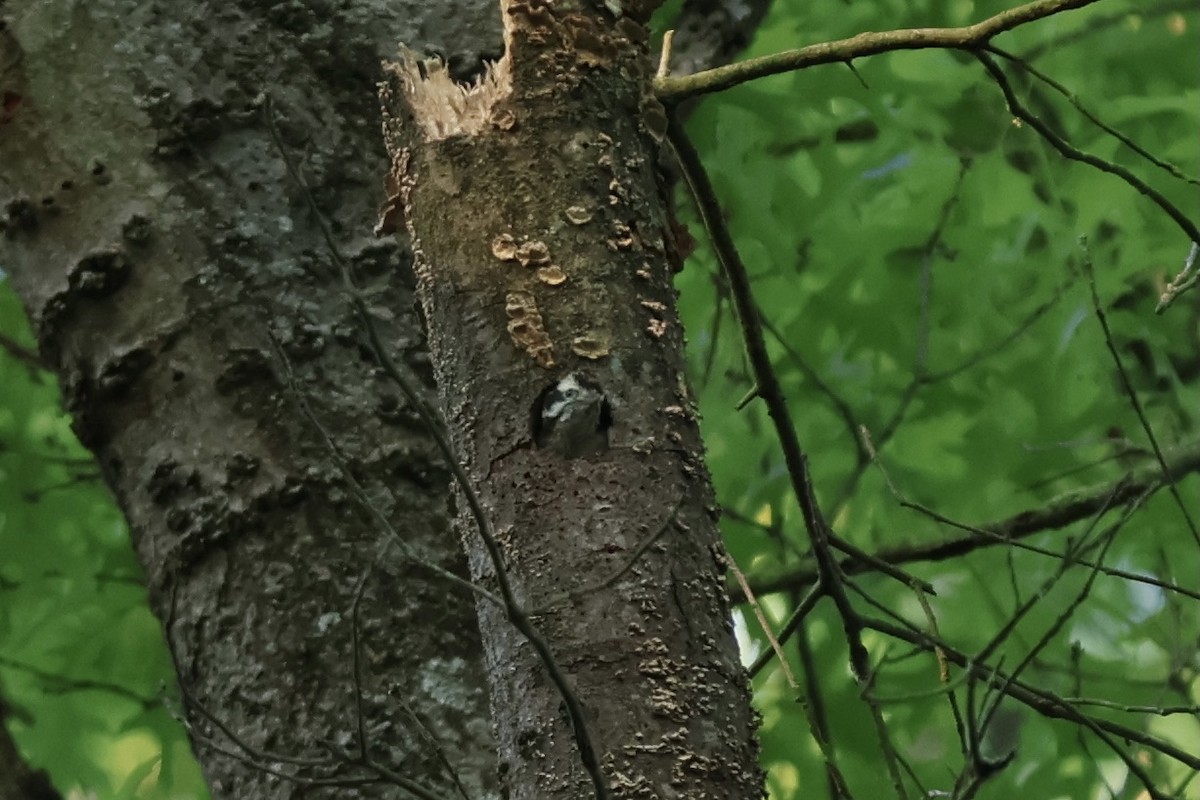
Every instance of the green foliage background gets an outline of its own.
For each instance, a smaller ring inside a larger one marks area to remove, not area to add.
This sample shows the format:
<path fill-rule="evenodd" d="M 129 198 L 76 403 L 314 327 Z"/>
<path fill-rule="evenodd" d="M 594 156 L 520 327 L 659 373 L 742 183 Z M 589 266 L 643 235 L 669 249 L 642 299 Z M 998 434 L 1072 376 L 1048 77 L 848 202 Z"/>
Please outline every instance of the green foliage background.
<path fill-rule="evenodd" d="M 135 561 L 122 515 L 100 479 L 94 460 L 73 436 L 54 379 L 0 350 L 0 695 L 9 707 L 9 727 L 33 763 L 45 766 L 61 789 L 89 789 L 99 798 L 137 798 L 147 800 L 208 797 L 182 730 L 165 703 L 174 693 L 172 669 L 159 624 L 149 610 L 140 568 Z M 34 346 L 19 303 L 6 284 L 0 287 L 0 333 L 32 351 Z"/>
<path fill-rule="evenodd" d="M 898 52 L 756 81 L 702 102 L 688 127 L 704 157 L 754 286 L 801 442 L 810 456 L 819 501 L 837 534 L 872 552 L 963 537 L 963 533 L 899 505 L 880 471 L 860 458 L 859 424 L 870 432 L 888 476 L 906 499 L 975 526 L 1036 509 L 1067 490 L 1110 482 L 1153 458 L 1093 309 L 1079 237 L 1086 236 L 1117 350 L 1161 445 L 1196 442 L 1200 332 L 1194 294 L 1155 316 L 1162 285 L 1181 269 L 1190 242 L 1162 211 L 1115 177 L 1061 157 L 1027 125 L 1016 126 L 1000 91 L 973 56 L 945 51 Z M 1036 22 L 1000 38 L 996 43 L 1067 85 L 1090 111 L 1193 179 L 1181 180 L 1147 162 L 1087 120 L 1066 100 L 1008 67 L 1010 79 L 1027 105 L 1076 147 L 1131 168 L 1199 223 L 1200 103 L 1196 5 L 1114 2 Z M 734 411 L 754 385 L 722 277 L 703 245 L 679 281 L 707 442 L 731 552 L 753 583 L 773 587 L 795 564 L 809 567 L 807 539 L 771 423 L 760 400 Z M 1062 696 L 1104 698 L 1120 707 L 1190 706 L 1170 716 L 1086 707 L 1193 751 L 1200 740 L 1196 598 L 1101 574 L 1088 597 L 1021 676 Z M 930 602 L 942 636 L 968 654 L 979 651 L 1058 568 L 1057 558 L 995 546 L 952 561 L 907 565 L 938 590 Z M 1014 764 L 984 785 L 980 797 L 1137 797 L 1141 787 L 1102 743 L 1070 724 L 1051 722 L 1008 700 L 1001 708 L 1021 739 Z M 881 706 L 893 743 L 928 789 L 948 791 L 964 760 L 933 657 L 868 631 L 879 696 L 915 698 Z M 803 626 L 841 771 L 858 797 L 893 796 L 876 730 L 848 672 L 845 638 L 831 603 L 824 601 Z M 873 30 L 970 24 L 1012 5 L 998 2 L 792 2 L 778 2 L 748 56 Z M 1176 498 L 1160 490 L 1120 529 L 1103 563 L 1197 590 L 1200 580 L 1200 548 Z M 754 681 L 773 798 L 827 796 L 823 767 L 802 709 L 778 668 L 768 668 Z M 1017 665 L 1078 594 L 1090 570 L 1075 567 L 1031 609 L 997 653 L 1007 670 Z M 854 579 L 878 609 L 852 595 L 862 614 L 898 614 L 925 629 L 927 621 L 912 590 L 878 575 Z M 1189 770 L 1154 753 L 1130 747 L 1166 794 L 1200 797 Z M 798 589 L 759 597 L 774 626 L 780 626 L 801 595 Z M 1088 527 L 1084 523 L 1033 537 L 1028 543 L 1059 553 Z M 1193 473 L 1178 486 L 1184 504 L 1196 519 L 1199 481 Z M 746 636 L 751 653 L 770 646 L 747 612 Z M 795 643 L 788 643 L 792 672 L 806 674 Z"/>
<path fill-rule="evenodd" d="M 872 552 L 963 535 L 899 505 L 878 469 L 864 462 L 856 425 L 869 429 L 888 475 L 904 497 L 964 523 L 984 524 L 1040 507 L 1066 490 L 1111 482 L 1130 469 L 1154 462 L 1092 308 L 1078 238 L 1086 235 L 1116 348 L 1162 445 L 1195 443 L 1200 405 L 1200 318 L 1193 293 L 1159 316 L 1152 313 L 1162 287 L 1181 267 L 1189 242 L 1165 214 L 1118 179 L 1062 158 L 1027 126 L 1015 126 L 998 89 L 974 59 L 958 52 L 901 52 L 762 80 L 700 102 L 689 121 L 752 275 L 773 351 L 826 515 L 839 535 Z M 49 379 L 0 351 L 0 693 L 12 707 L 10 727 L 33 761 L 47 766 L 62 787 L 86 787 L 102 798 L 203 798 L 199 773 L 163 700 L 174 693 L 159 626 L 149 613 L 119 513 L 72 435 Z M 1200 60 L 1195 3 L 1111 1 L 1026 26 L 996 42 L 1066 84 L 1090 110 L 1193 180 L 1171 177 L 1086 120 L 1065 100 L 1008 67 L 1013 84 L 1032 109 L 1077 147 L 1131 168 L 1199 222 Z M 759 400 L 734 408 L 754 386 L 714 256 L 702 244 L 679 279 L 697 390 L 731 553 L 752 582 L 776 587 L 806 561 L 807 541 L 769 420 Z M 1104 698 L 1118 707 L 1087 707 L 1193 751 L 1199 739 L 1198 600 L 1157 587 L 1101 574 L 1088 597 L 1022 676 L 1063 696 Z M 938 589 L 930 604 L 943 637 L 968 653 L 978 651 L 1060 566 L 1057 558 L 994 546 L 955 560 L 906 566 Z M 1008 701 L 1001 708 L 1020 741 L 1014 763 L 984 785 L 980 797 L 1137 797 L 1140 788 L 1106 746 L 1071 724 L 1047 720 Z M 905 698 L 882 705 L 892 742 L 928 789 L 949 790 L 964 760 L 934 658 L 868 632 L 880 697 Z M 805 666 L 794 640 L 783 645 L 795 674 L 814 678 L 842 770 L 859 798 L 891 795 L 879 737 L 849 673 L 841 625 L 826 601 L 808 617 L 802 633 L 812 656 Z M 758 55 L 871 30 L 968 24 L 1006 8 L 1004 2 L 777 0 L 749 54 Z M 824 768 L 795 692 L 773 665 L 754 681 L 773 799 L 826 796 Z M 1190 588 L 1200 585 L 1200 553 L 1177 499 L 1160 490 L 1120 529 L 1103 563 Z M 1089 571 L 1069 569 L 999 648 L 1006 670 L 1019 663 L 1079 593 Z M 913 592 L 888 578 L 865 574 L 854 581 L 881 609 L 853 596 L 863 613 L 927 623 Z M 1200 783 L 1176 762 L 1130 747 L 1163 790 L 1200 798 Z M 20 308 L 5 286 L 0 296 L 0 331 L 31 346 Z M 761 594 L 760 605 L 777 628 L 803 592 L 799 587 Z M 1086 531 L 1087 521 L 1028 540 L 1055 553 Z M 748 655 L 769 647 L 749 613 L 740 630 Z M 1184 504 L 1195 508 L 1200 482 L 1193 473 L 1178 486 Z M 1122 707 L 1190 706 L 1191 712 L 1159 716 Z M 680 213 L 698 240 L 703 232 L 683 199 Z M 951 684 L 964 704 L 966 685 Z"/>

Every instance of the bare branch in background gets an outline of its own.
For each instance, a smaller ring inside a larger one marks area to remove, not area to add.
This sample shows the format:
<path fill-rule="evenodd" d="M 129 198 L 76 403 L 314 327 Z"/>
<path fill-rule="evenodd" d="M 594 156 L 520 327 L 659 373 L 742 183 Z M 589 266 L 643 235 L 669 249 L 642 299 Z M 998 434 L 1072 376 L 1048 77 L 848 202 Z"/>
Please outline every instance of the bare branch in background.
<path fill-rule="evenodd" d="M 968 50 L 981 47 L 997 35 L 1027 23 L 1066 11 L 1091 5 L 1099 0 L 1038 0 L 1001 13 L 973 25 L 959 28 L 926 28 L 863 33 L 847 39 L 823 43 L 741 62 L 686 76 L 668 77 L 655 82 L 656 92 L 661 101 L 672 103 L 694 96 L 720 91 L 762 77 L 829 63 L 847 63 L 857 58 L 893 51 L 939 48 Z"/>

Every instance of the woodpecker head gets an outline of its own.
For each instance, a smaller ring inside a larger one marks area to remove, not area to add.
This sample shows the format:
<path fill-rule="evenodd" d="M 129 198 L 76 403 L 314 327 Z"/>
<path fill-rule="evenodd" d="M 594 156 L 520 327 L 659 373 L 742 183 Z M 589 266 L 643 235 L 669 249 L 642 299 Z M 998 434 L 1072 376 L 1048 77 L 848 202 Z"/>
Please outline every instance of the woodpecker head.
<path fill-rule="evenodd" d="M 542 391 L 533 409 L 532 422 L 534 441 L 539 448 L 551 450 L 566 458 L 577 458 L 604 452 L 608 447 L 608 431 L 612 424 L 611 407 L 600 385 L 578 372 L 572 372 Z"/>

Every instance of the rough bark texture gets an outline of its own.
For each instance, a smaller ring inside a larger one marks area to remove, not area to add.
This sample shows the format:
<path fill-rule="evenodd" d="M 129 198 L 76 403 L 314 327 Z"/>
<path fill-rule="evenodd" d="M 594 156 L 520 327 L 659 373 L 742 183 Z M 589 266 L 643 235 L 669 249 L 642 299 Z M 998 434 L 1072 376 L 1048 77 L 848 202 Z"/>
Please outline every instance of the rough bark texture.
<path fill-rule="evenodd" d="M 727 63 L 749 45 L 755 31 L 768 11 L 770 0 L 686 0 L 674 26 L 675 32 L 671 69 L 673 73 L 689 74 Z"/>
<path fill-rule="evenodd" d="M 450 90 L 434 65 L 400 64 L 384 96 L 394 192 L 383 223 L 407 219 L 444 412 L 471 483 L 490 519 L 520 606 L 530 611 L 584 709 L 585 723 L 614 798 L 754 798 L 762 791 L 745 675 L 738 661 L 722 579 L 725 567 L 693 406 L 683 374 L 683 350 L 672 285 L 675 254 L 660 180 L 654 167 L 665 116 L 649 95 L 644 32 L 634 21 L 571 11 L 566 4 L 505 2 L 507 59 L 475 89 L 447 101 Z M 508 620 L 512 609 L 478 602 L 506 789 L 514 799 L 595 797 L 560 693 L 548 678 L 548 668 Z M 612 405 L 611 448 L 598 456 L 568 459 L 533 445 L 529 423 L 543 389 L 576 370 L 602 385 Z M 498 578 L 474 520 L 464 512 L 459 521 L 474 578 L 494 590 Z M 613 584 L 565 597 L 626 570 Z"/>
<path fill-rule="evenodd" d="M 479 798 L 495 779 L 472 600 L 417 561 L 455 569 L 461 560 L 443 508 L 447 476 L 427 433 L 373 361 L 304 192 L 290 177 L 264 120 L 269 90 L 284 148 L 293 154 L 347 259 L 379 309 L 378 329 L 402 363 L 431 383 L 403 247 L 377 242 L 370 231 L 385 167 L 373 90 L 380 58 L 401 42 L 437 46 L 465 70 L 499 51 L 498 20 L 492 1 L 437 3 L 360 2 L 335 7 L 327 2 L 158 3 L 115 0 L 80 3 L 35 1 L 8 3 L 0 44 L 5 113 L 0 133 L 1 260 L 33 319 L 44 354 L 58 372 L 81 439 L 94 450 L 129 522 L 157 612 L 168 624 L 198 751 L 216 798 L 348 797 L 352 790 L 281 779 L 279 773 L 321 780 L 380 780 L 380 773 L 340 758 L 359 748 L 351 611 L 355 588 L 367 576 L 359 616 L 364 724 L 371 759 L 444 798 L 456 793 L 450 770 Z M 418 560 L 392 544 L 346 483 L 339 460 L 348 466 Z M 388 782 L 362 788 L 355 796 L 399 796 Z M 433 41 L 438 23 L 455 27 L 457 42 Z M 340 457 L 334 458 L 317 425 L 334 437 Z M 317 761 L 309 765 L 274 759 L 268 753 Z"/>

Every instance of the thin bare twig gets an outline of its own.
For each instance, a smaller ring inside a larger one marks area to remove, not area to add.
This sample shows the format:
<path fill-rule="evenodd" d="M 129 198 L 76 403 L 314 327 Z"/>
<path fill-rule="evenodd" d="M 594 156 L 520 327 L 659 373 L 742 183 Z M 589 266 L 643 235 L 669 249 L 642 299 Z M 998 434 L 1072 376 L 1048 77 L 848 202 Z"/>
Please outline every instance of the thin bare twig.
<path fill-rule="evenodd" d="M 1200 705 L 1149 706 L 1132 704 L 1125 704 L 1101 698 L 1077 697 L 1068 697 L 1063 700 L 1078 706 L 1095 706 L 1133 714 L 1147 714 L 1161 716 L 1169 716 L 1177 714 L 1182 714 L 1195 716 L 1200 714 Z"/>
<path fill-rule="evenodd" d="M 1102 130 L 1154 165 L 1176 178 L 1190 184 L 1200 186 L 1200 180 L 1185 174 L 1175 165 L 1160 158 L 1117 129 L 1103 121 L 1085 107 L 1075 94 L 1062 84 L 1032 65 L 1028 60 L 990 44 L 985 49 L 989 52 L 1004 58 L 1058 93 L 1071 103 L 1080 114 Z"/>
<path fill-rule="evenodd" d="M 936 48 L 971 50 L 985 45 L 995 36 L 1024 24 L 1059 13 L 1093 4 L 1099 0 L 1039 0 L 1008 10 L 970 26 L 955 28 L 925 28 L 862 33 L 846 39 L 812 45 L 799 49 L 753 59 L 681 77 L 668 77 L 656 80 L 654 86 L 659 99 L 666 103 L 675 103 L 693 96 L 720 91 L 765 76 L 798 70 L 821 64 L 848 63 L 857 58 L 893 51 Z"/>
<path fill-rule="evenodd" d="M 659 63 L 655 77 L 658 79 L 666 78 L 669 74 L 670 69 L 669 64 L 675 32 L 673 29 L 665 31 L 662 43 L 662 48 Z"/>
<path fill-rule="evenodd" d="M 802 689 L 804 701 L 803 710 L 814 734 L 826 743 L 831 754 L 834 748 L 831 740 L 828 707 L 824 695 L 821 672 L 816 663 L 811 642 L 804 627 L 799 625 L 793 638 L 803 671 L 804 684 Z M 838 782 L 840 775 L 827 763 L 826 770 L 826 782 L 828 786 L 830 798 L 840 798 L 844 796 Z"/>
<path fill-rule="evenodd" d="M 862 697 L 869 709 L 884 758 L 884 762 L 894 790 L 899 800 L 908 800 L 908 795 L 903 782 L 899 767 L 899 754 L 891 738 L 880 704 L 871 696 L 877 675 L 873 672 L 862 691 Z"/>
<path fill-rule="evenodd" d="M 837 393 L 806 360 L 802 355 L 770 320 L 762 319 L 764 329 L 774 337 L 777 342 L 806 379 L 810 381 L 820 394 L 826 397 L 835 412 L 841 419 L 856 449 L 858 463 L 866 463 L 868 457 L 857 434 L 859 423 L 854 411 L 846 400 Z"/>
<path fill-rule="evenodd" d="M 953 209 L 958 204 L 971 161 L 964 157 L 960 162 L 954 186 L 940 207 L 937 218 L 922 246 L 921 270 L 918 291 L 919 310 L 912 376 L 903 390 L 891 417 L 882 428 L 879 437 L 881 447 L 896 433 L 921 390 L 932 382 L 928 365 L 928 356 L 932 309 L 933 261 L 941 243 Z M 870 462 L 860 441 L 856 465 L 839 491 L 833 503 L 835 518 L 854 495 L 858 485 Z"/>
<path fill-rule="evenodd" d="M 766 347 L 758 308 L 754 300 L 749 276 L 726 225 L 716 196 L 700 157 L 684 131 L 676 115 L 672 113 L 668 127 L 668 138 L 726 276 L 742 328 L 744 341 L 760 395 L 766 404 L 782 449 L 794 493 L 802 514 L 825 591 L 834 603 L 841 618 L 848 645 L 851 667 L 857 682 L 865 682 L 870 675 L 869 656 L 861 637 L 861 625 L 841 583 L 840 570 L 831 552 L 828 538 L 829 527 L 816 501 L 806 455 L 801 447 L 785 400 Z"/>
<path fill-rule="evenodd" d="M 348 766 L 367 767 L 421 800 L 440 800 L 441 796 L 423 785 L 399 774 L 382 772 L 377 766 L 360 760 L 343 757 L 310 758 L 282 755 L 259 749 L 242 738 L 204 705 L 191 691 L 184 679 L 184 674 L 174 642 L 174 625 L 177 611 L 178 587 L 176 583 L 172 588 L 167 618 L 164 622 L 164 631 L 184 706 L 193 711 L 227 738 L 236 749 L 226 747 L 195 727 L 185 717 L 180 720 L 196 742 L 261 771 L 300 785 L 325 786 L 355 786 L 381 782 L 379 778 L 370 777 L 340 776 L 333 774 L 308 775 L 309 771 L 320 770 L 334 773 Z M 290 765 L 296 768 L 293 772 L 274 765 Z"/>
<path fill-rule="evenodd" d="M 38 688 L 43 694 L 52 695 L 91 691 L 105 692 L 123 698 L 139 705 L 144 709 L 149 709 L 158 705 L 161 699 L 157 696 L 143 696 L 125 686 L 112 682 L 68 676 L 45 670 L 19 660 L 0 655 L 0 667 L 21 671 L 38 680 L 43 685 Z"/>
<path fill-rule="evenodd" d="M 837 754 L 830 742 L 823 701 L 819 692 L 820 684 L 809 657 L 805 664 L 805 679 L 803 689 L 796 697 L 809 728 L 812 737 L 824 759 L 831 797 L 840 800 L 852 800 L 853 796 L 838 763 Z M 797 605 L 796 609 L 780 629 L 777 640 L 784 641 L 798 630 L 803 620 L 824 594 L 822 587 L 818 585 L 813 587 Z M 751 678 L 756 677 L 778 651 L 774 648 L 766 648 L 747 670 Z M 802 643 L 801 652 L 802 658 L 808 649 Z"/>
<path fill-rule="evenodd" d="M 938 522 L 966 532 L 966 536 L 935 543 L 891 548 L 874 554 L 876 559 L 891 564 L 946 560 L 980 549 L 1002 545 L 1009 545 L 1060 559 L 1062 554 L 1026 544 L 1021 540 L 1043 531 L 1060 529 L 1091 516 L 1111 495 L 1113 507 L 1130 503 L 1148 489 L 1157 489 L 1163 485 L 1161 465 L 1141 468 L 1110 482 L 1067 492 L 1034 509 L 1022 511 L 998 522 L 971 525 L 951 519 L 908 501 L 897 490 L 895 496 L 902 505 L 925 514 Z M 818 578 L 815 568 L 805 564 L 774 576 L 752 580 L 752 588 L 760 595 L 815 583 Z M 1194 442 L 1169 450 L 1166 455 L 1170 475 L 1175 481 L 1185 474 L 1200 471 L 1200 442 Z M 1101 570 L 1107 574 L 1161 588 L 1200 600 L 1200 594 L 1180 586 L 1120 568 L 1105 567 Z M 873 568 L 868 564 L 845 558 L 840 564 L 845 574 L 860 574 Z M 1079 559 L 1076 564 L 1092 566 L 1087 560 Z"/>
<path fill-rule="evenodd" d="M 549 599 L 539 608 L 531 613 L 532 617 L 545 613 L 566 600 L 578 600 L 590 594 L 607 589 L 616 584 L 669 529 L 676 521 L 677 516 L 685 497 L 681 495 L 680 499 L 673 507 L 667 517 L 655 532 L 645 537 L 620 567 L 607 577 L 600 580 L 558 595 Z"/>
<path fill-rule="evenodd" d="M 978 662 L 985 662 L 1007 640 L 1021 622 L 1048 594 L 1074 564 L 1073 558 L 1065 557 L 1054 572 L 1047 577 L 1036 590 L 1009 615 L 1002 626 L 973 658 Z M 1087 540 L 1101 518 L 1111 506 L 1112 495 L 1105 504 L 1094 513 L 1088 527 L 1078 539 L 1071 542 L 1068 555 L 1082 551 Z M 1123 524 L 1140 504 L 1140 501 L 1126 508 L 1118 524 Z M 1139 500 L 1144 500 L 1147 494 L 1143 493 Z M 1092 574 L 1096 573 L 1098 566 L 1092 568 Z"/>
<path fill-rule="evenodd" d="M 1083 585 L 1070 602 L 1065 605 L 1056 618 L 1038 640 L 1033 644 L 1007 677 L 1004 682 L 998 685 L 1000 693 L 1004 694 L 1008 684 L 1017 679 L 1026 668 L 1031 665 L 1042 651 L 1061 630 L 1089 595 L 1097 577 L 1102 572 L 1099 568 L 1118 533 L 1131 518 L 1147 497 L 1148 493 L 1124 510 L 1120 517 L 1099 534 L 1101 549 L 1096 565 L 1091 568 Z M 986 729 L 998 706 L 998 700 L 985 713 L 979 728 Z M 1055 575 L 1043 585 L 1043 590 L 1033 600 L 1040 600 L 1059 576 Z M 982 652 L 976 656 L 976 661 L 983 661 L 987 656 Z M 1084 545 L 1082 538 L 1077 545 L 1077 549 L 1083 549 Z M 1100 520 L 1097 514 L 1095 521 Z M 1060 573 L 1065 573 L 1065 568 Z"/>
<path fill-rule="evenodd" d="M 1118 352 L 1098 293 L 1090 250 L 1087 245 L 1086 237 L 1080 237 L 1080 245 L 1083 251 L 1083 265 L 1088 281 L 1094 311 L 1103 331 L 1105 343 L 1119 374 L 1125 393 L 1129 400 L 1153 450 L 1158 463 L 1162 470 L 1162 475 L 1169 491 L 1179 507 L 1184 520 L 1196 544 L 1200 546 L 1200 532 L 1176 486 L 1165 455 L 1151 426 Z M 1193 241 L 1200 242 L 1200 236 Z"/>
<path fill-rule="evenodd" d="M 1087 164 L 1103 172 L 1114 175 L 1154 203 L 1168 215 L 1192 242 L 1200 242 L 1200 229 L 1177 207 L 1163 195 L 1125 167 L 1081 150 L 1068 142 L 1025 106 L 1016 95 L 1005 73 L 988 53 L 978 49 L 974 54 L 999 87 L 1011 112 L 1019 119 L 1029 125 L 1064 157 Z"/>
<path fill-rule="evenodd" d="M 798 689 L 799 685 L 782 651 L 781 646 L 772 630 L 769 622 L 752 592 L 743 573 L 732 556 L 726 555 L 730 568 L 750 605 L 759 624 L 771 648 L 779 659 L 781 670 L 790 688 Z"/>
<path fill-rule="evenodd" d="M 1114 733 L 1125 738 L 1131 737 L 1110 728 L 1103 721 L 1090 718 L 1050 692 L 1039 693 L 1054 700 L 1053 712 L 1064 711 L 1068 713 L 1050 713 L 1046 708 L 1038 708 L 1039 712 L 1051 716 L 1061 716 L 1085 727 L 1108 745 L 1155 798 L 1166 798 L 1154 786 L 1146 772 L 1137 764 L 1131 763 L 1132 759 L 1109 734 Z M 967 668 L 970 675 L 983 665 L 988 657 L 1015 627 L 1016 622 L 1041 598 L 1075 559 L 1066 557 L 1056 575 L 1052 576 L 1033 597 L 1026 601 L 999 633 L 977 655 L 963 661 L 934 634 L 925 634 L 925 643 L 936 651 L 941 648 L 940 658 L 946 658 Z M 1016 670 L 1006 675 L 1001 674 L 999 668 L 992 669 L 985 677 L 997 681 L 1000 692 L 1030 704 L 1030 700 L 1022 693 L 1030 688 L 1016 680 L 1019 673 L 1061 627 L 1086 596 L 1096 575 L 1102 571 L 1097 563 L 1093 568 L 1084 589 L 1067 610 L 1061 613 L 1049 630 L 1032 649 Z M 1112 542 L 1112 534 L 1122 526 L 1149 495 L 1147 490 L 1135 501 L 1109 529 L 1104 536 L 1105 548 Z M 973 700 L 968 704 L 968 722 L 965 730 L 972 742 L 978 730 L 986 726 L 986 722 L 976 727 Z M 917 631 L 916 627 L 894 614 L 889 614 L 911 631 Z M 867 620 L 865 623 L 877 630 L 885 629 Z M 1095 523 L 1100 517 L 1102 510 L 1098 510 L 1094 518 Z M 1073 549 L 1082 549 L 1084 545 L 1081 540 Z M 977 751 L 973 742 L 970 748 L 972 755 Z M 885 472 L 885 479 L 892 490 L 896 491 L 887 478 Z M 1179 751 L 1172 747 L 1172 758 Z M 915 641 L 909 637 L 900 637 L 910 642 Z"/>
<path fill-rule="evenodd" d="M 1008 689 L 1009 696 L 1023 703 L 1044 716 L 1074 721 L 1123 739 L 1143 745 L 1193 769 L 1200 769 L 1200 757 L 1184 750 L 1165 740 L 1139 730 L 1102 717 L 1092 717 L 1083 713 L 1057 694 L 1017 680 L 1012 682 Z M 967 669 L 979 677 L 1005 679 L 1008 675 L 977 662 L 939 637 L 906 623 L 896 624 L 864 615 L 863 619 L 865 627 L 930 650 L 940 646 L 949 661 L 959 667 Z"/>
<path fill-rule="evenodd" d="M 776 638 L 781 641 L 785 641 L 799 628 L 807 614 L 811 612 L 824 594 L 823 585 L 819 582 L 811 587 L 776 634 Z M 746 670 L 751 678 L 758 675 L 770 662 L 775 653 L 773 649 L 765 649 Z"/>
<path fill-rule="evenodd" d="M 364 681 L 360 635 L 360 610 L 367 583 L 374 565 L 372 564 L 365 569 L 353 594 L 351 610 L 351 638 L 356 724 L 356 739 L 360 757 L 364 762 L 369 758 L 368 739 L 366 731 L 366 715 L 364 705 Z"/>
<path fill-rule="evenodd" d="M 1180 295 L 1200 282 L 1200 272 L 1194 271 L 1200 251 L 1200 243 L 1193 241 L 1190 247 L 1182 269 L 1165 288 L 1155 308 L 1155 312 L 1160 314 L 1176 300 Z"/>
<path fill-rule="evenodd" d="M 341 474 L 346 485 L 360 505 L 375 521 L 379 527 L 400 549 L 402 556 L 410 562 L 455 585 L 474 593 L 503 607 L 503 599 L 485 588 L 419 556 L 395 527 L 389 518 L 370 498 L 365 487 L 359 482 L 337 445 L 333 436 L 316 415 L 299 386 L 291 362 L 282 346 L 269 331 L 268 337 L 281 366 L 285 383 L 301 413 L 319 434 L 330 458 Z"/>
<path fill-rule="evenodd" d="M 23 345 L 16 340 L 0 332 L 0 348 L 9 354 L 12 358 L 38 370 L 47 370 L 47 366 L 36 351 Z"/>

